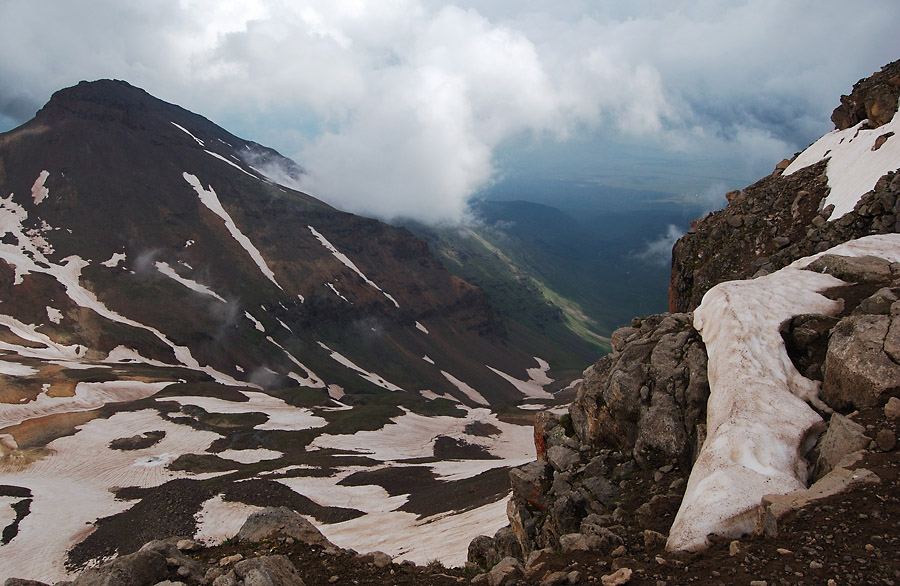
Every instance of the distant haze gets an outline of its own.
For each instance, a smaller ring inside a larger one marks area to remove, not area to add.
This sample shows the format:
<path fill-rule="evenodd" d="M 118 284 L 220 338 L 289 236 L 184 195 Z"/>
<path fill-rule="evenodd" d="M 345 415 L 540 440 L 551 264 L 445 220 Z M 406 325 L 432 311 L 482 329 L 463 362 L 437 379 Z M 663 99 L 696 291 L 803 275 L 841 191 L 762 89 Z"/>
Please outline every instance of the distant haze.
<path fill-rule="evenodd" d="M 854 82 L 900 56 L 900 4 L 894 0 L 871 0 L 863 10 L 835 0 L 658 1 L 614 2 L 512 0 L 450 3 L 425 0 L 279 1 L 160 0 L 155 2 L 6 0 L 0 8 L 0 132 L 27 121 L 55 90 L 85 79 L 119 78 L 208 117 L 236 134 L 276 148 L 308 169 L 300 187 L 337 207 L 386 218 L 409 216 L 424 221 L 459 220 L 471 195 L 483 195 L 507 180 L 565 181 L 663 192 L 688 199 L 711 190 L 740 188 L 831 129 L 829 114 Z M 552 188 L 541 199 L 553 200 Z"/>

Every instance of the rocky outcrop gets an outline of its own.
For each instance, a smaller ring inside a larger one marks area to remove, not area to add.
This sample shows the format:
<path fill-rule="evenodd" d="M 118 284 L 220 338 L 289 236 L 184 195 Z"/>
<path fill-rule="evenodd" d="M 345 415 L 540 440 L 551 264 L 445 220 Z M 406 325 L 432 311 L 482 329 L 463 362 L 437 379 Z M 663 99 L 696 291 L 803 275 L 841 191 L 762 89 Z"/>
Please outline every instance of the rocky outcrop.
<path fill-rule="evenodd" d="M 796 259 L 826 250 L 836 245 L 867 235 L 892 233 L 900 230 L 898 199 L 900 176 L 893 172 L 882 178 L 871 192 L 863 196 L 852 211 L 838 218 L 831 218 L 832 208 L 821 206 L 828 191 L 825 161 L 788 175 L 782 175 L 789 161 L 777 166 L 773 174 L 742 190 L 728 193 L 729 206 L 692 222 L 689 232 L 674 245 L 669 300 L 669 311 L 691 311 L 699 304 L 705 292 L 722 281 L 748 278 L 780 269 Z M 865 118 L 873 128 L 889 122 L 897 111 L 900 94 L 900 61 L 895 61 L 871 77 L 856 84 L 850 96 L 844 96 L 833 117 L 838 129 L 850 128 Z"/>
<path fill-rule="evenodd" d="M 897 110 L 900 93 L 900 61 L 894 61 L 881 69 L 870 77 L 862 79 L 855 84 L 850 95 L 842 95 L 840 99 L 840 105 L 834 110 L 831 119 L 837 129 L 841 130 L 852 127 L 864 120 L 868 120 L 869 127 L 876 128 L 890 121 Z"/>

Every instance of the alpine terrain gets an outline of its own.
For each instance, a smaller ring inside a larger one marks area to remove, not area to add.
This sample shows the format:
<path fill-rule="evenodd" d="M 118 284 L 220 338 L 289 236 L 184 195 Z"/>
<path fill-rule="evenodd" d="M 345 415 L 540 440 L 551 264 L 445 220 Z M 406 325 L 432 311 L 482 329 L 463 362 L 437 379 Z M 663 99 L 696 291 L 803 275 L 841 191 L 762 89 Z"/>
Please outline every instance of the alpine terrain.
<path fill-rule="evenodd" d="M 856 84 L 834 112 L 835 129 L 754 184 L 727 194 L 728 206 L 695 221 L 673 248 L 668 312 L 635 318 L 609 335 L 611 353 L 596 360 L 558 401 L 574 396 L 568 406 L 550 405 L 548 394 L 569 384 L 530 348 L 526 333 L 542 330 L 541 311 L 505 330 L 478 289 L 452 278 L 408 232 L 340 213 L 279 184 L 302 169 L 118 81 L 86 84 L 58 93 L 31 123 L 0 137 L 3 245 L 3 456 L 0 480 L 5 513 L 0 571 L 47 581 L 74 578 L 74 584 L 194 585 L 409 584 L 543 585 L 896 584 L 900 579 L 900 463 L 897 450 L 900 416 L 900 64 L 898 60 Z M 475 534 L 464 566 L 447 569 L 437 557 Z M 447 260 L 461 248 L 438 233 L 428 237 Z M 513 424 L 532 408 L 533 428 Z M 525 257 L 500 251 L 514 268 Z M 570 334 L 549 328 L 558 342 Z"/>

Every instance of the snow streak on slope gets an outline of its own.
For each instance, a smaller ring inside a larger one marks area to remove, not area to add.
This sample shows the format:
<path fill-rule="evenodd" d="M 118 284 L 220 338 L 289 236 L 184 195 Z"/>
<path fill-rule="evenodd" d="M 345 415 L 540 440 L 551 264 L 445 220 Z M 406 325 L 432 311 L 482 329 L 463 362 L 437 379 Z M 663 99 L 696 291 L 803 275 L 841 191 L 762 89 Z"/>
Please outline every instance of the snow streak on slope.
<path fill-rule="evenodd" d="M 707 419 L 707 438 L 691 473 L 683 501 L 669 534 L 668 550 L 692 550 L 704 547 L 710 532 L 732 538 L 751 531 L 756 521 L 756 508 L 764 494 L 782 494 L 806 488 L 806 470 L 803 460 L 811 430 L 822 419 L 805 401 L 822 405 L 818 398 L 819 384 L 802 376 L 789 359 L 780 332 L 781 325 L 796 315 L 808 313 L 835 314 L 843 304 L 823 296 L 819 292 L 845 283 L 830 275 L 801 270 L 821 254 L 802 259 L 772 274 L 751 280 L 721 283 L 708 292 L 694 314 L 694 326 L 701 332 L 709 357 L 710 394 Z M 850 256 L 874 255 L 900 263 L 900 234 L 867 237 L 843 244 L 822 253 Z"/>
<path fill-rule="evenodd" d="M 244 169 L 238 165 L 222 156 L 214 152 L 204 149 L 204 152 L 230 165 L 238 170 L 254 179 L 260 179 Z"/>
<path fill-rule="evenodd" d="M 247 397 L 248 401 L 240 402 L 229 401 L 213 397 L 191 396 L 165 397 L 157 400 L 162 401 L 173 401 L 183 405 L 193 405 L 201 408 L 208 412 L 228 414 L 257 412 L 265 414 L 269 419 L 265 422 L 256 426 L 252 429 L 262 430 L 299 431 L 321 427 L 327 424 L 326 420 L 316 415 L 309 409 L 292 406 L 282 400 L 260 392 L 240 391 Z"/>
<path fill-rule="evenodd" d="M 174 122 L 171 122 L 172 125 L 181 130 L 195 140 L 201 147 L 205 145 L 203 141 L 195 136 L 185 128 Z"/>
<path fill-rule="evenodd" d="M 337 352 L 332 350 L 322 342 L 318 342 L 319 346 L 329 352 L 332 359 L 346 367 L 356 372 L 362 378 L 389 391 L 402 391 L 403 389 L 398 386 L 391 383 L 376 373 L 370 372 L 365 370 Z"/>
<path fill-rule="evenodd" d="M 482 396 L 479 392 L 466 383 L 462 381 L 445 371 L 441 370 L 441 374 L 459 390 L 474 402 L 483 405 L 490 405 L 489 401 Z"/>
<path fill-rule="evenodd" d="M 879 178 L 888 172 L 900 168 L 900 114 L 899 110 L 890 123 L 874 129 L 864 129 L 865 121 L 845 130 L 835 130 L 825 135 L 799 155 L 783 173 L 788 175 L 830 157 L 827 167 L 828 185 L 832 189 L 822 205 L 834 204 L 835 208 L 831 219 L 837 219 L 851 211 L 862 195 L 873 189 Z M 885 141 L 878 149 L 874 150 L 876 139 L 891 134 Z"/>
<path fill-rule="evenodd" d="M 250 240 L 238 228 L 219 200 L 217 195 L 211 185 L 208 191 L 204 188 L 197 177 L 184 171 L 183 177 L 195 190 L 201 202 L 209 209 L 223 220 L 227 229 L 232 236 L 246 251 L 265 277 L 277 286 L 282 289 L 276 280 L 273 272 L 267 265 L 263 257 Z"/>
<path fill-rule="evenodd" d="M 160 273 L 170 278 L 192 290 L 212 297 L 222 302 L 226 302 L 226 300 L 206 286 L 189 279 L 180 276 L 171 266 L 164 262 L 156 262 L 155 266 Z"/>
<path fill-rule="evenodd" d="M 366 283 L 380 292 L 395 305 L 396 309 L 400 307 L 397 301 L 390 295 L 384 291 L 375 283 L 368 278 L 347 256 L 336 249 L 324 236 L 311 226 L 307 226 L 313 235 L 319 240 L 321 244 L 329 250 L 336 259 L 356 273 Z"/>
<path fill-rule="evenodd" d="M 293 372 L 288 373 L 288 376 L 302 386 L 313 388 L 326 388 L 325 383 L 312 371 L 301 362 L 270 336 L 266 336 L 268 341 L 280 349 L 288 358 L 292 362 L 306 373 L 305 377 L 299 375 Z"/>
<path fill-rule="evenodd" d="M 492 371 L 514 386 L 518 390 L 526 396 L 532 398 L 553 398 L 552 394 L 544 390 L 543 386 L 554 381 L 546 375 L 550 365 L 545 361 L 535 356 L 539 366 L 538 368 L 531 368 L 526 371 L 529 376 L 529 381 L 523 381 L 493 367 L 486 366 Z"/>

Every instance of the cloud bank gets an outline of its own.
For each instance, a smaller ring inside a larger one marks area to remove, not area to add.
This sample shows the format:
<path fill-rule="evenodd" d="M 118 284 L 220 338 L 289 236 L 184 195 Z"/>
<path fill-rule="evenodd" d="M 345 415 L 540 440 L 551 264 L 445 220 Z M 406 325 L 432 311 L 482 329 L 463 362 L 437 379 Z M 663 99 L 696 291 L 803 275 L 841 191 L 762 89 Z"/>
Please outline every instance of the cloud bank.
<path fill-rule="evenodd" d="M 117 77 L 207 116 L 235 133 L 281 150 L 308 170 L 303 188 L 338 207 L 387 218 L 406 215 L 427 221 L 459 219 L 469 197 L 516 168 L 498 166 L 497 152 L 512 145 L 539 157 L 574 137 L 589 143 L 619 143 L 701 162 L 733 161 L 726 174 L 749 176 L 804 147 L 828 129 L 828 114 L 854 81 L 900 55 L 900 40 L 893 25 L 900 20 L 900 5 L 894 0 L 873 0 L 847 19 L 845 2 L 773 0 L 600 3 L 576 0 L 547 3 L 532 0 L 452 3 L 423 0 L 278 1 L 159 0 L 152 3 L 87 0 L 82 2 L 11 0 L 0 5 L 0 131 L 27 120 L 55 90 L 88 78 Z M 613 164 L 598 158 L 596 170 Z"/>

